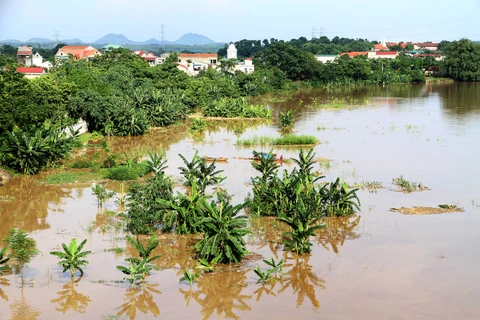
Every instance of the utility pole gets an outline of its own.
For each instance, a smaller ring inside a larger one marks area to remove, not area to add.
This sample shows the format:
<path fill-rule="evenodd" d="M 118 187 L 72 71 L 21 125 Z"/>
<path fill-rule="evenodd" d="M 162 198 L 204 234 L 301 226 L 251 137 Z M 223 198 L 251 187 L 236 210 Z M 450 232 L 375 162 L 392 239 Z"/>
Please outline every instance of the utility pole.
<path fill-rule="evenodd" d="M 320 26 L 319 37 L 322 37 L 323 36 L 323 32 L 325 30 L 321 27 Z"/>
<path fill-rule="evenodd" d="M 56 42 L 56 46 L 58 46 L 59 42 L 59 31 L 54 31 L 53 37 L 54 36 Z"/>

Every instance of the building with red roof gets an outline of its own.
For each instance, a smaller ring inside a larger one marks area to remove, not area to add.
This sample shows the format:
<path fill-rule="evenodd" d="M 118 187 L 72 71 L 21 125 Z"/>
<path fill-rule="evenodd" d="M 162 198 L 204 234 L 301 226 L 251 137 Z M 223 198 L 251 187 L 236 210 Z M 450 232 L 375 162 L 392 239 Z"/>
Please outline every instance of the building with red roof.
<path fill-rule="evenodd" d="M 101 54 L 96 48 L 89 46 L 65 46 L 60 48 L 55 56 L 56 61 L 68 60 L 71 56 L 75 60 L 82 60 L 80 59 L 91 60 L 96 56 Z"/>
<path fill-rule="evenodd" d="M 368 58 L 371 59 L 394 59 L 400 54 L 396 51 L 370 51 L 372 52 L 368 52 Z"/>
<path fill-rule="evenodd" d="M 340 54 L 340 56 L 347 55 L 351 58 L 353 58 L 357 56 L 367 56 L 368 54 L 368 52 L 344 52 Z"/>
<path fill-rule="evenodd" d="M 217 65 L 218 59 L 218 55 L 216 54 L 204 53 L 195 53 L 193 54 L 179 54 L 178 57 L 178 63 L 183 64 L 188 64 L 190 60 L 193 63 L 209 65 L 213 66 Z"/>
<path fill-rule="evenodd" d="M 16 71 L 25 75 L 26 78 L 31 79 L 38 77 L 44 74 L 45 72 L 43 68 L 41 67 L 18 67 Z"/>
<path fill-rule="evenodd" d="M 419 50 L 419 49 L 435 51 L 438 50 L 439 44 L 440 43 L 432 43 L 429 42 L 425 43 L 414 43 L 414 50 Z"/>

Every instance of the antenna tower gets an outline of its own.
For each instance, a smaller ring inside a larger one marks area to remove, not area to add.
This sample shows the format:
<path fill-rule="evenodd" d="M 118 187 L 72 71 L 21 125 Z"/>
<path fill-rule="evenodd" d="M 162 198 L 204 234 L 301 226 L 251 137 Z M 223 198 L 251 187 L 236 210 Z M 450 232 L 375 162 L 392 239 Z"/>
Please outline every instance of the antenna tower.
<path fill-rule="evenodd" d="M 59 43 L 59 31 L 54 31 L 53 35 L 55 39 L 56 45 L 60 44 Z"/>

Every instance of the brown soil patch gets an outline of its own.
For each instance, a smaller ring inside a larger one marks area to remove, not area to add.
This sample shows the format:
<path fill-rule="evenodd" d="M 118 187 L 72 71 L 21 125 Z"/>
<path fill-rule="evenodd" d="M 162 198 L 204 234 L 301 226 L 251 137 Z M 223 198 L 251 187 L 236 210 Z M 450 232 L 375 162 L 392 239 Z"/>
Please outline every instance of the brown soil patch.
<path fill-rule="evenodd" d="M 415 207 L 408 208 L 404 207 L 398 208 L 391 208 L 390 211 L 393 212 L 399 212 L 404 214 L 413 215 L 421 215 L 436 214 L 440 214 L 450 212 L 464 212 L 464 209 L 456 206 L 433 207 L 432 207 L 413 206 Z"/>

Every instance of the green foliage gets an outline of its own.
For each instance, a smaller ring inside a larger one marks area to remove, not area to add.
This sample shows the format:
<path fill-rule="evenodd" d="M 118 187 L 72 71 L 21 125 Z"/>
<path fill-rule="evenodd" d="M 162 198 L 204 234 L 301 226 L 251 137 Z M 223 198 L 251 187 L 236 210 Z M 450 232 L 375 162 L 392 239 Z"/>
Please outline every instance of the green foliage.
<path fill-rule="evenodd" d="M 428 187 L 423 185 L 422 183 L 411 181 L 404 179 L 403 174 L 401 177 L 395 178 L 392 179 L 392 183 L 397 186 L 400 190 L 401 191 L 407 193 L 411 193 L 417 191 L 429 190 L 428 189 Z"/>
<path fill-rule="evenodd" d="M 254 136 L 250 138 L 242 139 L 238 139 L 235 144 L 237 145 L 245 147 L 258 145 L 261 146 L 267 145 L 276 146 L 289 146 L 300 145 L 298 146 L 307 145 L 313 145 L 318 143 L 316 136 L 306 135 L 287 134 L 279 137 L 265 136 Z"/>
<path fill-rule="evenodd" d="M 24 265 L 30 262 L 39 252 L 36 246 L 36 241 L 28 236 L 27 232 L 20 229 L 14 228 L 9 230 L 9 236 L 3 241 L 8 245 L 10 253 L 10 258 L 13 258 L 19 267 L 23 274 Z"/>
<path fill-rule="evenodd" d="M 62 244 L 63 251 L 53 251 L 49 254 L 56 256 L 60 259 L 58 265 L 64 268 L 62 272 L 69 270 L 71 271 L 71 277 L 73 278 L 75 271 L 79 270 L 82 277 L 84 273 L 82 268 L 88 264 L 88 261 L 85 259 L 87 255 L 91 253 L 91 251 L 82 251 L 83 248 L 87 241 L 85 238 L 78 246 L 76 240 L 77 239 L 73 238 L 70 243 L 68 247 L 63 243 Z"/>
<path fill-rule="evenodd" d="M 271 267 L 271 268 L 267 270 L 264 273 L 257 265 L 254 271 L 259 277 L 257 281 L 258 283 L 262 283 L 274 281 L 276 280 L 271 275 L 278 272 L 282 275 L 284 262 L 283 259 L 277 262 L 272 258 L 269 260 L 263 260 L 264 263 Z"/>
<path fill-rule="evenodd" d="M 183 277 L 181 277 L 179 281 L 181 282 L 186 281 L 191 287 L 195 281 L 195 280 L 201 273 L 201 271 L 195 272 L 197 273 L 193 273 L 188 269 L 186 269 L 184 273 Z"/>
<path fill-rule="evenodd" d="M 144 258 L 147 259 L 147 263 L 149 263 L 155 260 L 160 258 L 160 255 L 154 256 L 150 258 L 150 256 L 155 249 L 157 248 L 160 243 L 161 242 L 157 240 L 157 236 L 155 233 L 149 240 L 145 247 L 142 243 L 138 238 L 134 239 L 127 235 L 126 238 L 129 243 L 138 251 L 140 258 Z M 126 261 L 132 260 L 137 263 L 140 263 L 140 260 L 135 258 L 130 258 Z"/>
<path fill-rule="evenodd" d="M 20 173 L 33 174 L 61 159 L 70 153 L 75 143 L 77 132 L 64 133 L 60 127 L 52 125 L 48 120 L 40 128 L 33 128 L 31 132 L 16 130 L 11 132 L 7 132 L 4 136 L 2 149 L 3 151 L 0 155 L 0 162 Z"/>
<path fill-rule="evenodd" d="M 126 260 L 129 264 L 129 268 L 122 266 L 117 266 L 116 268 L 127 276 L 123 279 L 131 282 L 132 289 L 138 281 L 143 282 L 145 278 L 151 271 L 156 269 L 155 267 L 147 262 L 147 258 L 144 258 L 138 262 L 138 260 L 131 259 L 127 258 Z"/>
<path fill-rule="evenodd" d="M 248 253 L 243 236 L 250 233 L 247 229 L 247 217 L 237 215 L 245 206 L 245 203 L 232 206 L 227 198 L 218 193 L 218 203 L 214 202 L 208 203 L 206 199 L 201 199 L 206 210 L 205 216 L 198 221 L 198 224 L 203 227 L 203 239 L 198 242 L 195 246 L 196 251 L 199 258 L 210 262 L 214 260 L 220 263 L 225 263 L 240 262 L 244 256 Z"/>
<path fill-rule="evenodd" d="M 280 112 L 279 119 L 279 126 L 284 129 L 288 129 L 293 127 L 295 123 L 295 115 L 293 110 L 289 110 L 286 112 Z"/>
<path fill-rule="evenodd" d="M 6 252 L 8 248 L 9 247 L 5 247 L 1 250 L 0 251 L 0 275 L 3 275 L 3 272 L 7 270 L 8 270 L 9 267 L 7 265 L 3 265 L 6 264 L 9 260 L 11 258 L 5 257 L 4 257 Z"/>
<path fill-rule="evenodd" d="M 457 81 L 480 81 L 480 44 L 471 41 L 466 39 L 460 39 L 462 40 L 452 42 L 446 46 L 446 48 L 442 49 L 446 57 L 442 65 L 442 69 L 448 77 L 450 77 Z"/>
<path fill-rule="evenodd" d="M 207 165 L 206 159 L 198 156 L 198 152 L 196 152 L 191 161 L 186 160 L 186 159 L 183 155 L 179 154 L 180 157 L 186 166 L 178 168 L 186 180 L 184 184 L 185 186 L 190 187 L 195 183 L 198 188 L 199 194 L 205 194 L 206 187 L 212 185 L 219 184 L 227 178 L 219 175 L 224 171 L 222 170 L 216 170 L 216 161 L 214 160 L 211 164 Z"/>
<path fill-rule="evenodd" d="M 207 123 L 205 119 L 201 118 L 195 118 L 193 121 L 192 127 L 190 128 L 190 132 L 197 132 L 202 131 L 207 127 Z"/>
<path fill-rule="evenodd" d="M 272 111 L 268 107 L 262 106 L 257 106 L 248 104 L 245 98 L 221 98 L 221 99 L 212 101 L 201 107 L 205 117 L 220 117 L 231 118 L 235 117 L 248 118 L 272 118 Z"/>
<path fill-rule="evenodd" d="M 141 177 L 147 174 L 149 169 L 149 165 L 145 162 L 146 163 L 142 163 L 135 165 L 131 167 L 127 166 L 120 166 L 108 169 L 108 172 L 106 176 L 107 179 L 124 181 L 129 180 L 136 180 Z"/>
<path fill-rule="evenodd" d="M 127 225 L 127 230 L 135 234 L 151 234 L 161 227 L 165 216 L 166 211 L 165 207 L 158 203 L 156 199 L 172 200 L 173 184 L 170 178 L 165 174 L 164 170 L 166 167 L 164 162 L 160 164 L 153 165 L 159 170 L 154 175 L 144 183 L 138 183 L 131 185 L 127 193 L 127 214 L 123 215 L 126 219 Z"/>

